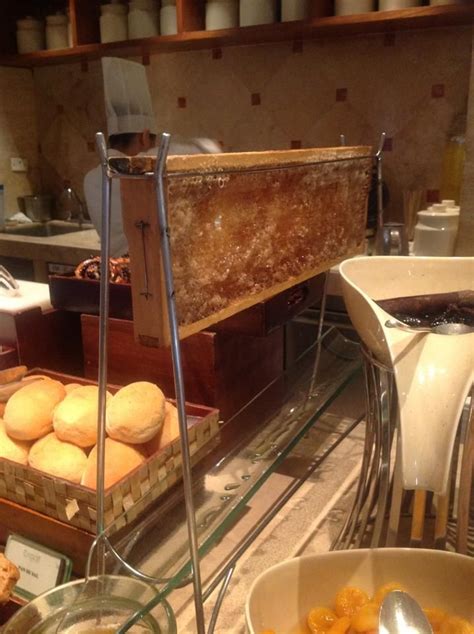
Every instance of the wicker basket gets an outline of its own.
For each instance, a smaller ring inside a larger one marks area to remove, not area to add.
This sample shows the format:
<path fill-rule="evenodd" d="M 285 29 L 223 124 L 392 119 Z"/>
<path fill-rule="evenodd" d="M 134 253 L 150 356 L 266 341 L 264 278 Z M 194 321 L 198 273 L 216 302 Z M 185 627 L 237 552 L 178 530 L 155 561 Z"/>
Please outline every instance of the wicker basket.
<path fill-rule="evenodd" d="M 96 533 L 96 522 L 97 502 L 95 490 L 54 477 L 35 469 L 1 458 L 0 463 L 0 496 L 43 514 L 92 533 Z M 145 462 L 105 491 L 105 525 L 111 535 L 133 521 L 155 500 L 182 477 L 182 468 L 180 439 L 177 438 L 165 448 L 148 458 Z M 218 410 L 199 405 L 187 404 L 188 429 L 191 459 L 193 465 L 217 445 L 219 433 Z"/>
<path fill-rule="evenodd" d="M 95 534 L 97 501 L 95 491 L 49 475 L 27 466 L 23 466 L 5 459 L 0 459 L 0 496 L 59 520 Z M 180 442 L 179 437 L 161 451 L 148 458 L 144 464 L 137 468 L 107 490 L 105 496 L 105 524 L 111 534 L 130 523 L 154 501 L 175 483 L 182 475 Z M 194 464 L 217 444 L 219 430 L 217 410 L 208 410 L 203 416 L 191 416 L 191 424 L 189 428 L 190 453 Z"/>

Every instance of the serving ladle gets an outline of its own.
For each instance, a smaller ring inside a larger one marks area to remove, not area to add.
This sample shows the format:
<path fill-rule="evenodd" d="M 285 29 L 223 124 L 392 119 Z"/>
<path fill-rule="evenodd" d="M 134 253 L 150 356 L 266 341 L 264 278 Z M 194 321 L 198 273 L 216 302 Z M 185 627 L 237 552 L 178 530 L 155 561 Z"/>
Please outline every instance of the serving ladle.
<path fill-rule="evenodd" d="M 396 590 L 387 594 L 383 601 L 380 609 L 379 628 L 379 634 L 433 634 L 432 628 L 428 620 L 420 606 L 412 596 L 405 592 Z"/>
<path fill-rule="evenodd" d="M 397 328 L 397 329 L 412 333 L 426 333 L 448 335 L 454 335 L 469 334 L 474 332 L 474 327 L 461 323 L 443 323 L 432 326 L 410 326 L 396 319 L 390 319 L 385 322 L 385 327 L 390 328 Z"/>

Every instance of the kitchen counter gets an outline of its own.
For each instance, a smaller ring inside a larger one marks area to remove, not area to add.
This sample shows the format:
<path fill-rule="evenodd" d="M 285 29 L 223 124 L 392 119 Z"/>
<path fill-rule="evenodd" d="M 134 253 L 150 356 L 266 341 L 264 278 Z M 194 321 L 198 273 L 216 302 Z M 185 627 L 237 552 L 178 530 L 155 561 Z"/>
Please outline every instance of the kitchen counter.
<path fill-rule="evenodd" d="M 46 282 L 48 278 L 48 264 L 76 265 L 81 261 L 94 255 L 98 255 L 100 251 L 100 242 L 97 232 L 93 229 L 86 230 L 45 237 L 40 237 L 9 233 L 0 233 L 0 257 L 8 269 L 8 258 L 14 258 L 29 261 L 33 263 L 35 281 Z"/>

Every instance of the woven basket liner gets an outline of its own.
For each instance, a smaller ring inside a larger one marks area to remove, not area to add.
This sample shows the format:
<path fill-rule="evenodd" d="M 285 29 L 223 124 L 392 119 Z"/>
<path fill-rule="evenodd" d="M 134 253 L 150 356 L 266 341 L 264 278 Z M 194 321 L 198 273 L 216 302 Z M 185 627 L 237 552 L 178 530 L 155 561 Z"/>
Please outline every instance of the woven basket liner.
<path fill-rule="evenodd" d="M 96 492 L 86 487 L 53 477 L 30 467 L 17 464 L 0 457 L 0 496 L 41 513 L 92 533 L 96 532 Z M 179 437 L 162 450 L 147 459 L 145 463 L 137 468 L 107 490 L 104 502 L 105 524 L 110 534 L 129 524 L 154 501 L 175 483 L 182 476 L 180 441 Z M 210 410 L 207 414 L 195 422 L 189 429 L 190 451 L 193 464 L 206 455 L 217 443 L 219 431 L 217 410 Z"/>

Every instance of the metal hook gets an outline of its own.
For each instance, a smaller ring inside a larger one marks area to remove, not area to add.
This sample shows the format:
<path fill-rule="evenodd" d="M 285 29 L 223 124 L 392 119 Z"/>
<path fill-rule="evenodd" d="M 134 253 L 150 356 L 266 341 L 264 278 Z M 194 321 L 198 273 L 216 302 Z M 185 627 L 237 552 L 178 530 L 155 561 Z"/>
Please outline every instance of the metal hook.
<path fill-rule="evenodd" d="M 382 132 L 380 137 L 378 149 L 375 155 L 377 159 L 381 157 L 383 150 L 385 142 L 386 136 L 386 132 Z"/>

